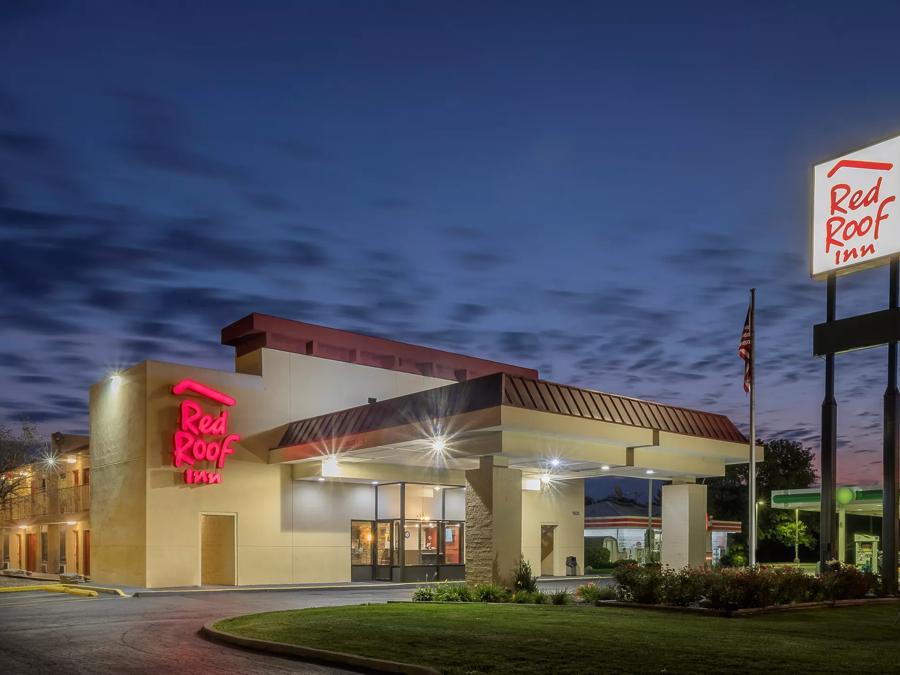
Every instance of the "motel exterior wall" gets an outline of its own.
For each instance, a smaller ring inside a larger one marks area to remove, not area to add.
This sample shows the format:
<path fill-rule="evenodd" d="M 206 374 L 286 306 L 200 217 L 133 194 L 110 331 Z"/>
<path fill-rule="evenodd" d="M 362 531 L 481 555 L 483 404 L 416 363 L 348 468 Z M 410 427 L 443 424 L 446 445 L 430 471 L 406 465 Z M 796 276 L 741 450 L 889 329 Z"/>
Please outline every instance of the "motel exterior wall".
<path fill-rule="evenodd" d="M 235 577 L 236 585 L 345 581 L 351 580 L 350 521 L 375 519 L 375 490 L 368 478 L 465 485 L 464 471 L 432 471 L 408 466 L 349 464 L 360 482 L 318 481 L 306 474 L 309 465 L 269 464 L 269 454 L 287 422 L 367 403 L 368 398 L 386 399 L 445 385 L 448 380 L 263 348 L 236 359 L 236 373 L 147 360 L 122 373 L 118 387 L 108 380 L 95 384 L 90 391 L 90 448 L 94 490 L 91 508 L 93 580 L 145 587 L 198 586 L 201 582 L 201 513 L 236 516 Z M 221 470 L 221 484 L 185 485 L 183 471 L 172 466 L 172 441 L 182 400 L 171 393 L 171 386 L 188 377 L 233 396 L 238 403 L 229 410 L 228 431 L 242 436 Z M 583 565 L 583 480 L 565 481 L 546 493 L 521 490 L 521 472 L 503 469 L 518 476 L 510 492 L 518 507 L 512 510 L 521 528 L 497 534 L 516 537 L 516 545 L 505 542 L 502 548 L 524 554 L 535 570 L 540 570 L 540 523 L 557 524 L 554 573 L 565 573 L 565 556 L 574 554 Z M 477 549 L 467 522 L 466 558 Z M 515 561 L 505 561 L 502 575 L 510 574 Z"/>

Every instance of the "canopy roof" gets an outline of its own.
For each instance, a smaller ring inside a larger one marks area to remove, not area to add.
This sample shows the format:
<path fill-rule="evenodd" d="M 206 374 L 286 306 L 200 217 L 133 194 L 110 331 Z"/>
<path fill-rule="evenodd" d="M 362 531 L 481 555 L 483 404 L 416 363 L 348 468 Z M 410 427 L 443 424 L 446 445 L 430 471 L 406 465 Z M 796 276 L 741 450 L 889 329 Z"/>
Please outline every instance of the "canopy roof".
<path fill-rule="evenodd" d="M 476 457 L 488 454 L 508 456 L 511 465 L 532 473 L 551 471 L 562 478 L 609 474 L 642 477 L 657 472 L 660 478 L 723 475 L 725 463 L 747 462 L 747 440 L 726 416 L 501 373 L 289 423 L 270 455 L 270 462 L 295 462 L 334 457 L 343 460 L 427 466 L 439 459 L 447 469 L 473 468 Z M 437 438 L 448 447 L 437 459 L 433 450 Z"/>

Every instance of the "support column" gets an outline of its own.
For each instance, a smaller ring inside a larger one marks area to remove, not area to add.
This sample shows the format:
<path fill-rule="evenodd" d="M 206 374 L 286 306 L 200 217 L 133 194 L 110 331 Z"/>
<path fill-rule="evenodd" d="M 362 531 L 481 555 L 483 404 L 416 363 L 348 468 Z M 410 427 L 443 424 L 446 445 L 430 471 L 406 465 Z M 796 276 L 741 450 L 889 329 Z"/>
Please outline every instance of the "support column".
<path fill-rule="evenodd" d="M 839 562 L 845 562 L 846 552 L 846 509 L 841 505 L 838 512 L 838 556 L 837 558 Z"/>
<path fill-rule="evenodd" d="M 900 482 L 900 467 L 898 467 L 898 450 L 900 446 L 898 435 L 898 422 L 900 422 L 900 395 L 897 384 L 897 341 L 888 342 L 888 370 L 887 385 L 884 396 L 883 457 L 882 567 L 881 572 L 885 593 L 893 596 L 897 591 L 898 543 L 900 536 L 900 522 L 898 522 L 898 482 Z M 890 268 L 889 309 L 898 307 L 898 292 L 900 292 L 900 265 L 896 256 L 891 259 Z"/>
<path fill-rule="evenodd" d="M 662 486 L 662 540 L 661 561 L 663 565 L 677 570 L 687 567 L 703 567 L 706 561 L 707 486 L 700 484 L 685 483 Z"/>
<path fill-rule="evenodd" d="M 480 457 L 480 468 L 466 471 L 466 544 L 465 549 L 466 581 L 470 583 L 505 583 L 509 581 L 522 554 L 522 471 L 508 468 L 508 458 L 497 456 Z"/>
<path fill-rule="evenodd" d="M 834 394 L 834 361 L 835 355 L 832 353 L 825 356 L 825 394 L 822 405 L 821 416 L 822 425 L 821 434 L 821 471 L 820 545 L 819 562 L 820 570 L 824 569 L 825 563 L 836 558 L 835 543 L 835 519 L 837 420 L 837 406 Z M 828 322 L 835 321 L 836 293 L 836 277 L 832 272 L 827 279 L 827 304 L 826 317 Z"/>
<path fill-rule="evenodd" d="M 57 574 L 59 571 L 60 556 L 59 543 L 59 538 L 60 524 L 51 524 L 47 526 L 48 530 L 47 537 L 48 552 L 47 559 L 47 572 L 50 574 Z"/>

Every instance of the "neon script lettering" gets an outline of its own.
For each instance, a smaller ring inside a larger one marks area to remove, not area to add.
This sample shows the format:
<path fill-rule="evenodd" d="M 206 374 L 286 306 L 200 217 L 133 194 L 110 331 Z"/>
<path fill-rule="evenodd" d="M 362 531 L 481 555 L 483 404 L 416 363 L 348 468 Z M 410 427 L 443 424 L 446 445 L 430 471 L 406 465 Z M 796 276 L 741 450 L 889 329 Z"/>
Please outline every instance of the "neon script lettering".
<path fill-rule="evenodd" d="M 882 226 L 891 214 L 890 205 L 896 201 L 896 195 L 882 194 L 883 176 L 879 176 L 874 182 L 860 186 L 842 182 L 832 185 L 829 194 L 829 214 L 825 229 L 825 254 L 834 254 L 834 264 L 839 265 L 874 255 Z M 843 160 L 835 165 L 828 174 L 829 179 L 842 168 L 850 168 L 881 172 L 892 170 L 894 164 L 877 162 Z"/>
<path fill-rule="evenodd" d="M 186 484 L 212 484 L 221 483 L 221 475 L 213 469 L 222 469 L 226 458 L 234 452 L 233 444 L 240 442 L 240 435 L 228 433 L 228 411 L 223 409 L 217 414 L 209 414 L 196 402 L 187 398 L 180 403 L 179 426 L 173 437 L 173 465 L 177 468 L 184 466 L 195 467 L 196 462 L 209 462 L 213 466 L 207 469 L 186 468 L 184 475 Z M 224 394 L 192 380 L 184 380 L 172 388 L 175 394 L 195 393 L 222 405 L 230 406 L 234 404 L 234 399 Z"/>

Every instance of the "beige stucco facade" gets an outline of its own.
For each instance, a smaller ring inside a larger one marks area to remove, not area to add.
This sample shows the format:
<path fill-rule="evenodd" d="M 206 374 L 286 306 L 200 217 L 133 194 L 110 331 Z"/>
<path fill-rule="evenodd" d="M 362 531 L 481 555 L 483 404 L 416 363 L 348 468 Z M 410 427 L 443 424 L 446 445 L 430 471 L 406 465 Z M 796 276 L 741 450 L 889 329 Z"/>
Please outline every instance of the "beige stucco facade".
<path fill-rule="evenodd" d="M 234 581 L 239 585 L 350 581 L 351 577 L 350 522 L 376 520 L 375 482 L 465 486 L 467 477 L 463 470 L 397 463 L 347 464 L 328 476 L 320 461 L 290 464 L 271 461 L 270 453 L 287 422 L 308 417 L 449 384 L 447 380 L 264 348 L 237 358 L 235 373 L 168 363 L 146 361 L 90 388 L 90 449 L 94 478 L 91 518 L 93 526 L 92 575 L 97 581 L 158 588 L 220 583 L 229 577 L 230 560 L 214 566 L 202 554 L 221 556 L 224 544 L 210 544 L 201 536 L 205 514 L 233 517 L 215 521 L 218 528 L 234 523 Z M 172 437 L 178 423 L 181 398 L 172 394 L 172 386 L 185 379 L 195 380 L 235 398 L 236 404 L 229 410 L 228 431 L 242 437 L 220 471 L 221 484 L 189 485 L 172 461 Z M 502 545 L 507 557 L 502 566 L 510 572 L 520 554 L 530 558 L 543 521 L 559 525 L 556 569 L 563 574 L 565 554 L 583 558 L 580 540 L 571 534 L 584 530 L 581 510 L 582 480 L 545 493 L 522 490 L 521 471 L 514 471 L 504 498 L 518 507 L 501 511 L 504 519 L 495 536 L 516 541 Z M 436 515 L 421 502 L 415 507 L 414 489 L 408 489 L 407 513 L 430 519 Z M 463 520 L 468 516 L 461 500 L 453 517 Z M 467 539 L 466 555 L 475 550 Z"/>

